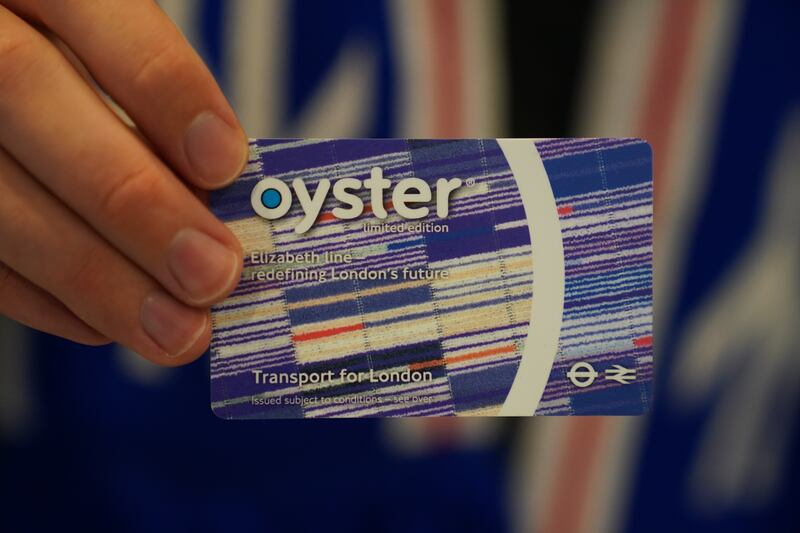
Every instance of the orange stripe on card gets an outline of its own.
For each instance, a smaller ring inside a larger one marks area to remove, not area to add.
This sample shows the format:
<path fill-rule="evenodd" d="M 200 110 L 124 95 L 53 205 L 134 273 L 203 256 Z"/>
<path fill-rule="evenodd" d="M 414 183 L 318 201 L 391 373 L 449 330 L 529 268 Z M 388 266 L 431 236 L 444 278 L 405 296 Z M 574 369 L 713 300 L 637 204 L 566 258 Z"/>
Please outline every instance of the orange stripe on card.
<path fill-rule="evenodd" d="M 557 210 L 559 216 L 566 216 L 572 214 L 574 210 L 573 206 L 569 205 L 565 205 L 567 206 L 558 207 Z"/>
<path fill-rule="evenodd" d="M 512 352 L 516 349 L 516 345 L 512 344 L 491 349 L 484 350 L 447 358 L 445 359 L 439 359 L 410 364 L 409 367 L 410 370 L 419 370 L 425 368 L 440 366 L 444 364 L 461 362 L 468 360 L 476 359 L 493 355 Z"/>
<path fill-rule="evenodd" d="M 292 336 L 292 340 L 295 342 L 301 342 L 321 338 L 328 337 L 344 333 L 361 330 L 365 327 L 363 323 L 358 323 L 356 324 L 323 330 L 313 331 L 308 333 L 300 334 Z"/>

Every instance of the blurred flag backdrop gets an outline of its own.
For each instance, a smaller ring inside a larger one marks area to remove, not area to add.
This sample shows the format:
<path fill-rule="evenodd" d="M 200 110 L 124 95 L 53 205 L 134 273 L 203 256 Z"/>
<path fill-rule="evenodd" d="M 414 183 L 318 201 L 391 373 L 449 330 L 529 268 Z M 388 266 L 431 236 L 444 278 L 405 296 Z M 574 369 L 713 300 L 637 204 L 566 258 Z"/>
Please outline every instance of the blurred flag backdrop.
<path fill-rule="evenodd" d="M 798 494 L 798 382 L 800 375 L 800 165 L 800 6 L 793 2 L 745 0 L 620 0 L 553 3 L 479 0 L 268 0 L 161 0 L 161 4 L 207 61 L 252 137 L 478 137 L 639 136 L 653 144 L 656 197 L 656 408 L 640 418 L 560 418 L 527 420 L 279 421 L 239 423 L 216 421 L 208 406 L 208 359 L 179 370 L 162 370 L 117 347 L 88 349 L 0 321 L 0 531 L 43 530 L 78 522 L 87 530 L 260 531 L 775 531 L 792 530 L 792 505 Z"/>

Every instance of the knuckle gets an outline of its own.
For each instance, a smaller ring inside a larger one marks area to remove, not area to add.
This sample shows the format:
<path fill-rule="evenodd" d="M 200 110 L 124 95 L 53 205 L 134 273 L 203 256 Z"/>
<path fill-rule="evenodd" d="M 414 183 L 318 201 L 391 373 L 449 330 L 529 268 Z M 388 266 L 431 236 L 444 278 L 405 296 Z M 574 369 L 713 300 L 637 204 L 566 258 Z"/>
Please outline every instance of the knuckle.
<path fill-rule="evenodd" d="M 71 267 L 65 271 L 66 277 L 65 281 L 68 287 L 72 287 L 76 295 L 87 294 L 93 294 L 97 284 L 105 271 L 106 267 L 101 247 L 96 246 L 76 256 L 77 260 Z"/>
<path fill-rule="evenodd" d="M 20 74 L 32 65 L 36 60 L 36 56 L 32 40 L 14 31 L 0 31 L 0 88 L 19 78 Z"/>
<path fill-rule="evenodd" d="M 0 262 L 0 295 L 5 294 L 7 287 L 12 275 L 12 272 L 10 268 L 2 262 Z"/>
<path fill-rule="evenodd" d="M 107 188 L 100 197 L 98 210 L 107 220 L 118 221 L 123 219 L 134 210 L 138 210 L 143 206 L 159 197 L 158 188 L 160 184 L 160 178 L 157 172 L 151 165 L 146 165 L 123 174 L 108 183 Z"/>
<path fill-rule="evenodd" d="M 181 48 L 170 43 L 163 43 L 147 56 L 138 67 L 133 79 L 133 86 L 143 92 L 147 93 L 163 89 L 167 80 L 178 79 L 191 69 L 191 62 L 187 55 L 181 52 Z"/>

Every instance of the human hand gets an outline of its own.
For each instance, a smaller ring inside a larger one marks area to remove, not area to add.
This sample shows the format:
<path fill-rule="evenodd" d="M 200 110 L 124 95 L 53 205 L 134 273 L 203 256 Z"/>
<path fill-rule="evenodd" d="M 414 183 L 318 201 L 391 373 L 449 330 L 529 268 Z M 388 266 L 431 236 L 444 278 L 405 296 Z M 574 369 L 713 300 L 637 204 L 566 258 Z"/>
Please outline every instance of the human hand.
<path fill-rule="evenodd" d="M 232 233 L 208 211 L 189 186 L 208 189 L 224 186 L 239 175 L 247 159 L 247 141 L 236 117 L 201 60 L 158 6 L 152 1 L 105 0 L 61 1 L 0 0 L 0 313 L 29 326 L 85 344 L 119 342 L 157 364 L 172 366 L 188 363 L 203 354 L 210 340 L 209 305 L 224 298 L 235 287 L 241 273 L 241 247 Z M 126 125 L 97 91 L 99 85 L 127 114 L 137 127 Z"/>

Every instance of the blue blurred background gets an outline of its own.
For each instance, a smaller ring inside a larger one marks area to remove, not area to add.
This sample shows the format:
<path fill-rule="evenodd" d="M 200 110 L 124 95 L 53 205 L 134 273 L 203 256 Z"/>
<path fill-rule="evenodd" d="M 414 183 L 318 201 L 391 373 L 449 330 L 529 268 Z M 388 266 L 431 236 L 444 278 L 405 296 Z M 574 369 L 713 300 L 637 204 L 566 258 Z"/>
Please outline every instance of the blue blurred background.
<path fill-rule="evenodd" d="M 622 0 L 562 2 L 467 0 L 269 0 L 164 0 L 159 2 L 205 59 L 232 102 L 249 136 L 341 136 L 474 137 L 640 136 L 654 145 L 656 194 L 656 408 L 641 418 L 574 418 L 523 420 L 279 421 L 235 423 L 216 420 L 208 407 L 208 359 L 178 370 L 160 369 L 117 347 L 85 348 L 0 320 L 0 531 L 39 531 L 75 526 L 87 531 L 514 531 L 537 532 L 630 531 L 790 531 L 798 490 L 798 382 L 800 378 L 800 128 L 800 6 L 795 2 L 744 0 Z"/>

